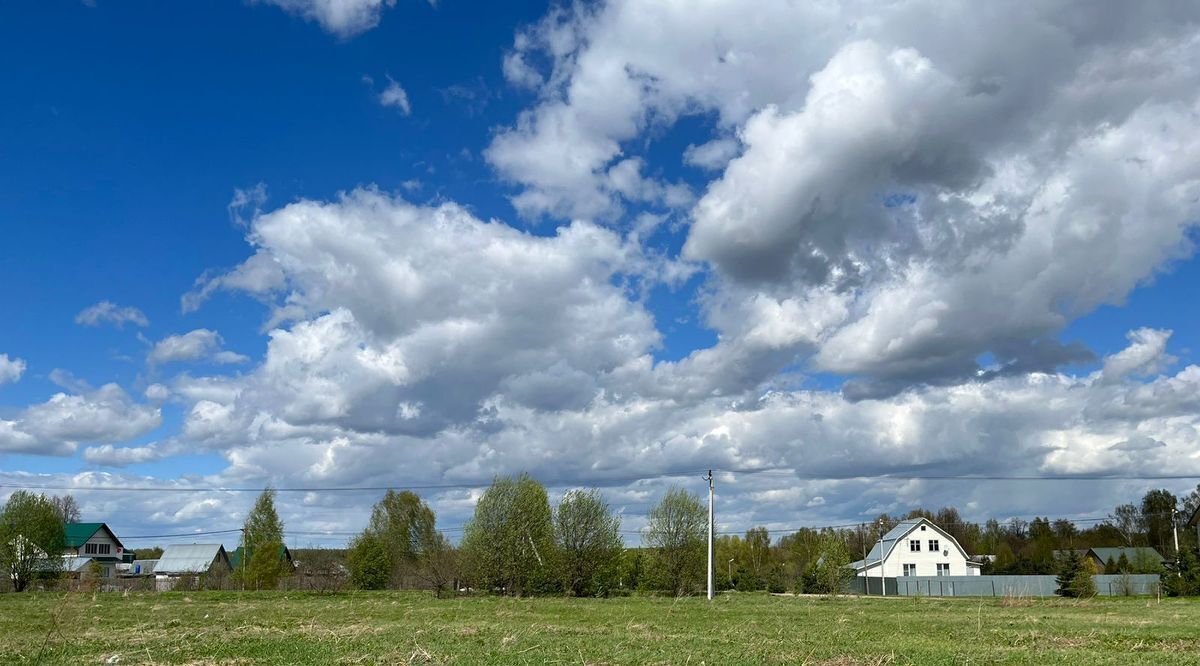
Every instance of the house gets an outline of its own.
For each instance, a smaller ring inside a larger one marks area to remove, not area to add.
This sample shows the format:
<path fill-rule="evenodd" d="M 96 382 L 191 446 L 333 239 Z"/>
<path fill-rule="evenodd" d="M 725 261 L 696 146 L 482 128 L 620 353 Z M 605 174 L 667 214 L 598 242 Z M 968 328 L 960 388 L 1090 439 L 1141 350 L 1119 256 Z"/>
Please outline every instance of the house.
<path fill-rule="evenodd" d="M 64 527 L 65 536 L 64 571 L 77 574 L 87 570 L 93 561 L 98 564 L 101 578 L 110 578 L 114 576 L 119 563 L 123 562 L 126 554 L 123 545 L 110 528 L 104 523 L 67 523 Z"/>
<path fill-rule="evenodd" d="M 1200 505 L 1199 503 L 1194 511 L 1192 512 L 1190 517 L 1187 521 L 1187 526 L 1196 529 L 1198 541 L 1200 538 Z"/>
<path fill-rule="evenodd" d="M 980 575 L 981 563 L 973 560 L 950 534 L 926 518 L 915 518 L 902 521 L 875 543 L 865 559 L 854 562 L 849 565 L 860 577 L 937 576 Z"/>
<path fill-rule="evenodd" d="M 193 575 L 208 574 L 226 574 L 232 571 L 227 553 L 221 544 L 172 544 L 167 547 L 154 565 L 153 572 L 157 578 L 176 577 L 189 574 Z"/>
<path fill-rule="evenodd" d="M 254 550 L 253 546 L 246 548 L 239 546 L 230 554 L 230 563 L 234 571 L 240 571 L 244 567 L 248 567 L 254 555 Z M 286 571 L 293 571 L 296 567 L 289 549 L 284 545 L 280 544 L 278 548 L 278 556 Z"/>

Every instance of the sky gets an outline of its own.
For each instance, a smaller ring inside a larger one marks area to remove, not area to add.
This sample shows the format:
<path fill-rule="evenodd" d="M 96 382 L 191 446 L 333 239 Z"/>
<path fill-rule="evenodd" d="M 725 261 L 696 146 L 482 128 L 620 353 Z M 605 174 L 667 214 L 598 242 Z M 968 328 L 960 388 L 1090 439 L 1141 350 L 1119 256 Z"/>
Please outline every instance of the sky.
<path fill-rule="evenodd" d="M 74 494 L 87 520 L 108 522 L 131 546 L 201 537 L 233 543 L 257 488 L 276 486 L 291 545 L 339 545 L 362 526 L 384 487 L 415 487 L 453 537 L 492 477 L 529 472 L 558 497 L 569 488 L 600 487 L 634 543 L 650 506 L 672 484 L 703 494 L 702 470 L 716 469 L 719 530 L 857 524 L 881 513 L 954 505 L 969 519 L 1044 516 L 1091 519 L 1158 486 L 1183 494 L 1200 482 L 1200 262 L 1200 6 L 1188 3 L 854 1 L 827 3 L 619 0 L 591 3 L 469 3 L 458 0 L 277 0 L 156 3 L 95 1 L 0 5 L 0 500 L 22 487 Z"/>

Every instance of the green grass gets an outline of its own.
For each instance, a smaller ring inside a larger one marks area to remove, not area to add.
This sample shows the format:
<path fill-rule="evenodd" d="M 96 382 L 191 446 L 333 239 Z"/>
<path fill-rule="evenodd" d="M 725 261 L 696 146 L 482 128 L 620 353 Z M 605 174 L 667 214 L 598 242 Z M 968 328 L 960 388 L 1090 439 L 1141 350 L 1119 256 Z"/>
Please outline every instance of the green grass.
<path fill-rule="evenodd" d="M 1188 600 L 1100 599 L 1078 602 L 1046 598 L 1006 604 L 1000 600 L 911 598 L 869 599 L 724 595 L 711 604 L 701 598 L 537 599 L 467 598 L 436 600 L 425 594 L 396 592 L 339 594 L 202 592 L 157 594 L 0 594 L 0 664 L 32 663 L 39 657 L 42 664 L 95 664 L 117 655 L 117 663 L 247 664 L 251 663 L 660 664 L 1194 664 L 1200 662 L 1200 602 Z"/>

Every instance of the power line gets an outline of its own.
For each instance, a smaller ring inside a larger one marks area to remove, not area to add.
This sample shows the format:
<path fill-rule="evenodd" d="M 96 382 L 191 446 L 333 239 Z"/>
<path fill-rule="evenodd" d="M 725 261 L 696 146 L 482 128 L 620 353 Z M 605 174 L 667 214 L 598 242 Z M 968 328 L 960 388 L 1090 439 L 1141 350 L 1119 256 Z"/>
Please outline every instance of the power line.
<path fill-rule="evenodd" d="M 1200 474 L 1072 474 L 1016 475 L 886 473 L 875 475 L 826 475 L 797 473 L 792 468 L 780 468 L 715 469 L 720 472 L 736 474 L 753 474 L 775 472 L 787 472 L 791 478 L 806 481 L 913 481 L 1000 481 L 1004 482 L 1075 481 L 1156 481 L 1200 479 Z M 113 485 L 97 486 L 0 483 L 0 488 L 28 490 L 90 492 L 221 493 L 261 492 L 265 487 L 188 486 L 182 487 L 126 486 Z M 491 482 L 472 482 L 429 484 L 401 484 L 374 486 L 286 487 L 272 488 L 276 492 L 285 493 L 385 492 L 389 490 L 444 490 L 486 488 Z M 605 486 L 686 476 L 700 473 L 705 470 L 667 472 L 653 475 L 602 478 L 546 484 L 553 488 L 580 485 Z"/>

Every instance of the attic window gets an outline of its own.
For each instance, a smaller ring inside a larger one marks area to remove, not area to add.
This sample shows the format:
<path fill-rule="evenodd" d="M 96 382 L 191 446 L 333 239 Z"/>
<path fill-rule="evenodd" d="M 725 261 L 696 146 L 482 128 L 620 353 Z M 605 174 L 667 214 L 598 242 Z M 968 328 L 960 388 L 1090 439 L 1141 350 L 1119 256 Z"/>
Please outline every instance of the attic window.
<path fill-rule="evenodd" d="M 922 525 L 920 528 L 921 531 L 925 531 L 926 530 L 926 526 Z"/>

